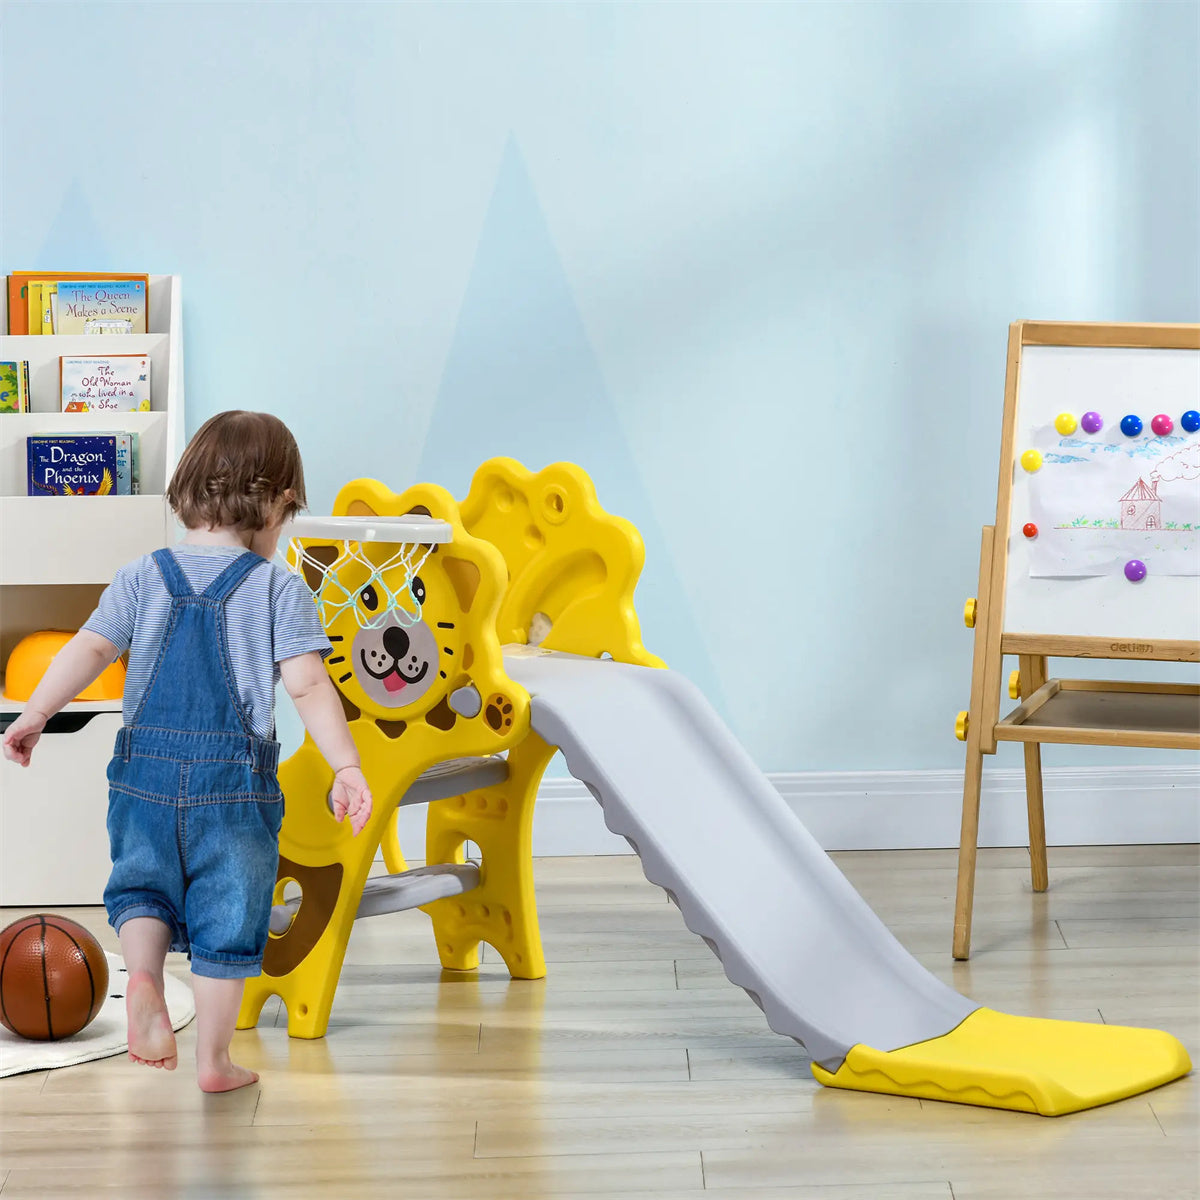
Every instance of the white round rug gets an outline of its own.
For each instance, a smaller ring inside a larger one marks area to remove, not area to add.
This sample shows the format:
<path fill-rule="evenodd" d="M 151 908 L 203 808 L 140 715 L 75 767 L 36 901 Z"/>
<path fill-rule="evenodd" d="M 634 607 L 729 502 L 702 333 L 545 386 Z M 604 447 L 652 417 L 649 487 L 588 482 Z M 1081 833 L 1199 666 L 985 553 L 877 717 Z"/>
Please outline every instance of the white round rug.
<path fill-rule="evenodd" d="M 128 1048 L 124 998 L 127 974 L 122 957 L 106 952 L 109 968 L 109 994 L 96 1018 L 83 1030 L 74 1036 L 55 1041 L 34 1041 L 22 1038 L 0 1025 L 0 1077 L 72 1065 L 125 1052 Z M 178 1030 L 190 1022 L 195 1014 L 193 994 L 186 984 L 168 974 L 165 978 L 165 997 L 172 1028 Z"/>

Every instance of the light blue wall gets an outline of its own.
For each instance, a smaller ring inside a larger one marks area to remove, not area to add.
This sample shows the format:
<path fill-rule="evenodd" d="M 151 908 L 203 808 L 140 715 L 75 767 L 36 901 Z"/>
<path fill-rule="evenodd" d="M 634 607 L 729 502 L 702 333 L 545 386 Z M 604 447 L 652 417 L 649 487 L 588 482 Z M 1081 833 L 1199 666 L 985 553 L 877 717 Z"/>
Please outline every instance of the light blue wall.
<path fill-rule="evenodd" d="M 510 453 L 534 466 L 570 457 L 594 473 L 603 502 L 644 530 L 649 558 L 638 598 L 648 644 L 705 688 L 767 771 L 955 767 L 963 760 L 948 730 L 968 694 L 971 641 L 958 616 L 976 578 L 979 529 L 993 514 L 1007 323 L 1016 317 L 1194 321 L 1200 311 L 1200 210 L 1196 154 L 1198 6 L 1184 3 L 767 4 L 8 4 L 3 7 L 3 161 L 0 266 L 141 268 L 184 276 L 188 428 L 224 407 L 266 407 L 290 421 L 305 453 L 313 509 L 326 511 L 346 478 L 373 474 L 396 488 L 429 477 L 461 494 L 482 457 Z"/>

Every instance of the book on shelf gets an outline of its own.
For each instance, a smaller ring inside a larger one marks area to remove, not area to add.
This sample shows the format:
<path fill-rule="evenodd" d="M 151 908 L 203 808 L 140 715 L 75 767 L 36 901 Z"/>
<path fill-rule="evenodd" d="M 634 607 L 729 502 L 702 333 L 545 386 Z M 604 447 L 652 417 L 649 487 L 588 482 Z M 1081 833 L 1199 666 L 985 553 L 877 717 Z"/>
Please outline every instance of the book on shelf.
<path fill-rule="evenodd" d="M 26 413 L 30 412 L 29 389 L 29 361 L 0 361 L 0 413 Z"/>
<path fill-rule="evenodd" d="M 60 334 L 141 334 L 146 332 L 146 284 L 140 281 L 63 281 L 54 284 L 57 297 L 53 309 L 43 294 L 43 310 L 56 314 L 53 331 Z"/>
<path fill-rule="evenodd" d="M 110 411 L 116 412 L 150 411 L 150 382 L 151 360 L 148 355 L 105 355 L 101 356 L 60 356 L 60 387 L 61 411 L 68 412 Z"/>
<path fill-rule="evenodd" d="M 31 281 L 28 288 L 27 306 L 27 319 L 29 331 L 34 334 L 53 334 L 53 321 L 54 301 L 56 284 L 51 281 Z"/>
<path fill-rule="evenodd" d="M 140 466 L 137 434 L 124 431 L 116 431 L 113 436 L 117 438 L 117 495 L 140 495 Z"/>
<path fill-rule="evenodd" d="M 140 495 L 140 456 L 137 434 L 124 431 L 82 434 L 52 435 L 31 435 L 27 438 L 28 496 Z"/>
<path fill-rule="evenodd" d="M 97 327 L 90 332 L 122 332 L 145 333 L 148 328 L 149 275 L 140 273 L 72 272 L 46 271 L 15 271 L 8 276 L 8 334 L 13 335 L 39 335 L 45 333 L 60 333 L 89 332 L 87 328 L 62 328 L 64 316 L 57 311 L 60 302 L 58 285 L 63 282 L 83 283 L 94 289 L 103 284 L 113 285 L 108 291 L 140 285 L 140 320 L 135 313 L 109 312 L 91 317 Z"/>

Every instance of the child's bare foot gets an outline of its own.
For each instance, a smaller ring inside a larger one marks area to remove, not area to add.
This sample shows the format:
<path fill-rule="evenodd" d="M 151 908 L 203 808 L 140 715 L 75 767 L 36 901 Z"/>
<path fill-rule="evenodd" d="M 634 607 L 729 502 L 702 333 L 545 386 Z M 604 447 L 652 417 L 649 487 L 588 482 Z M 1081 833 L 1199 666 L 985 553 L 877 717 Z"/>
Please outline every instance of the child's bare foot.
<path fill-rule="evenodd" d="M 212 1093 L 232 1091 L 258 1081 L 259 1077 L 256 1072 L 236 1064 L 226 1055 L 223 1061 L 202 1065 L 198 1064 L 197 1073 L 198 1084 L 202 1091 Z"/>
<path fill-rule="evenodd" d="M 176 1042 L 163 996 L 156 982 L 149 972 L 130 972 L 126 993 L 129 1051 L 129 1059 L 142 1064 L 173 1071 L 177 1065 Z"/>

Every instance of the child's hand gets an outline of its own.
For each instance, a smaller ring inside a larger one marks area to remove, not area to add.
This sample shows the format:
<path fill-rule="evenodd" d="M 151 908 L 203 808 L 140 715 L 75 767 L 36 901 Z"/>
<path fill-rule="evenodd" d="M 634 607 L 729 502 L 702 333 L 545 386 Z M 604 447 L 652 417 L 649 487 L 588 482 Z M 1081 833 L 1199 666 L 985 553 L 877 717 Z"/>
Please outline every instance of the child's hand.
<path fill-rule="evenodd" d="M 44 714 L 27 709 L 21 713 L 5 732 L 3 742 L 3 752 L 5 758 L 24 767 L 29 766 L 33 748 L 39 740 L 47 719 Z"/>
<path fill-rule="evenodd" d="M 357 836 L 370 818 L 373 804 L 373 799 L 362 771 L 357 767 L 344 767 L 336 773 L 330 796 L 335 817 L 340 821 L 349 816 L 353 835 Z"/>

